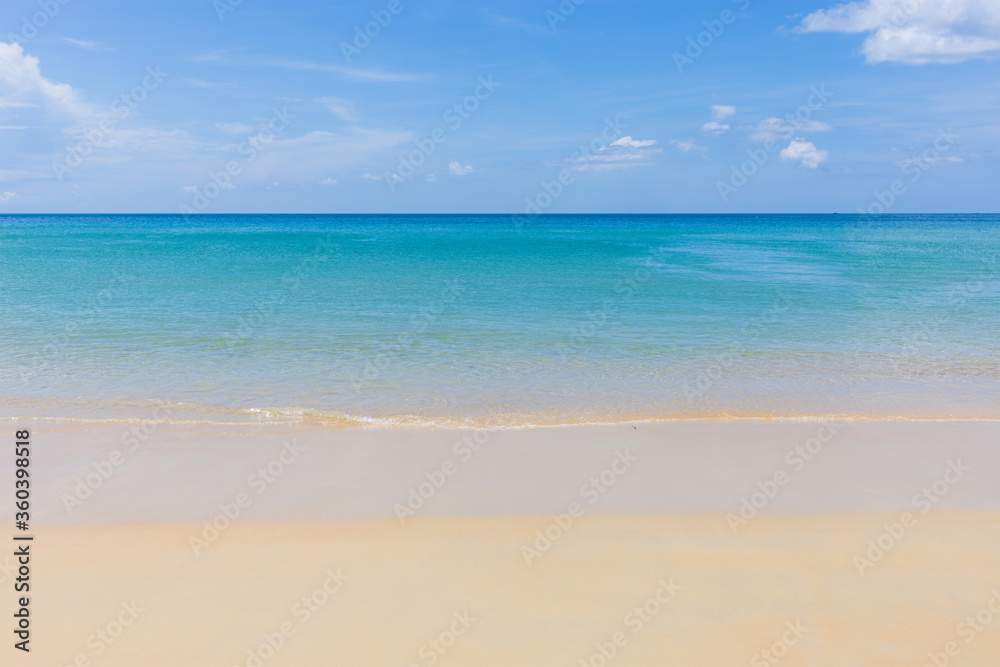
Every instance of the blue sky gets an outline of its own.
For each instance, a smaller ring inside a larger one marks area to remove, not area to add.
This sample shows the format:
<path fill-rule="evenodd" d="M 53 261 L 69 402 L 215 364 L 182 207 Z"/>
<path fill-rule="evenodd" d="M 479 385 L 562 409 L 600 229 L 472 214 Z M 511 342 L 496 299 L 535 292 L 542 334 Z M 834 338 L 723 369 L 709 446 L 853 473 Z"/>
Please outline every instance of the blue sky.
<path fill-rule="evenodd" d="M 863 0 L 845 6 L 833 0 L 672 2 L 617 0 L 503 0 L 384 0 L 349 2 L 238 0 L 4 0 L 0 10 L 0 213 L 35 212 L 640 212 L 853 212 L 882 200 L 891 212 L 994 212 L 1000 210 L 997 182 L 1000 141 L 1000 4 L 994 0 Z"/>

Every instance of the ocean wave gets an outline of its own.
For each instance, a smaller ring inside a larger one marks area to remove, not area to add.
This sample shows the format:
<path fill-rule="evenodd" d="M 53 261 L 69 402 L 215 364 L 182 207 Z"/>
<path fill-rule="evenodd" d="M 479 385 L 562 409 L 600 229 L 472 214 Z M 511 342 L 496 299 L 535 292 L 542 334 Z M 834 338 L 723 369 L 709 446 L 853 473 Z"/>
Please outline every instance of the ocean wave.
<path fill-rule="evenodd" d="M 608 426 L 666 422 L 781 422 L 810 423 L 831 422 L 840 423 L 863 422 L 1000 422 L 998 416 L 941 414 L 867 414 L 833 413 L 798 414 L 734 413 L 680 413 L 665 415 L 627 415 L 618 413 L 602 415 L 561 412 L 529 413 L 499 413 L 471 416 L 436 416 L 405 414 L 380 416 L 352 414 L 301 407 L 233 408 L 224 416 L 219 409 L 199 413 L 189 404 L 161 403 L 163 411 L 158 418 L 136 415 L 66 416 L 41 413 L 12 416 L 0 416 L 0 422 L 14 423 L 35 422 L 89 425 L 134 424 L 239 426 L 305 425 L 326 428 L 372 427 L 395 428 L 431 428 L 461 430 L 514 430 L 532 428 L 555 428 L 575 426 Z"/>

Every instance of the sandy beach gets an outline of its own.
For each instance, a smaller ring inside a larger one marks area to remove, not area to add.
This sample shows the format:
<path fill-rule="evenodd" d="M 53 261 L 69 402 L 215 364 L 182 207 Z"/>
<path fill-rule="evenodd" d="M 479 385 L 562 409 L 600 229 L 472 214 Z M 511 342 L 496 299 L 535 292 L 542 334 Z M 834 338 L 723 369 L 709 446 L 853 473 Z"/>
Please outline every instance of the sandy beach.
<path fill-rule="evenodd" d="M 964 665 L 994 665 L 1000 642 L 993 619 L 1000 611 L 1000 491 L 993 482 L 999 456 L 993 422 L 665 422 L 495 431 L 113 424 L 98 426 L 34 424 L 37 525 L 33 559 L 35 631 L 31 665 L 552 665 L 654 664 L 923 665 L 934 658 Z"/>
<path fill-rule="evenodd" d="M 814 0 L 810 2 L 498 1 L 147 0 L 139 3 L 0 0 L 0 466 L 0 667 L 1000 667 L 1000 86 L 1000 0 Z"/>

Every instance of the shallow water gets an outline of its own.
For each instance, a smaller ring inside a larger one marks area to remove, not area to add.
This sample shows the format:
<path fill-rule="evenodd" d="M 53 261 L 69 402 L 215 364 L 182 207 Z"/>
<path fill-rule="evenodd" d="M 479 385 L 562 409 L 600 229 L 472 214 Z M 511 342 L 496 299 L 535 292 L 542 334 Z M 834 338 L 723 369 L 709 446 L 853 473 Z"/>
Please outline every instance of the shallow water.
<path fill-rule="evenodd" d="M 690 418 L 795 418 L 832 414 L 861 419 L 1000 419 L 1000 215 L 848 216 L 558 216 L 517 225 L 509 216 L 196 216 L 0 216 L 0 416 L 179 421 L 302 421 L 506 426 Z"/>

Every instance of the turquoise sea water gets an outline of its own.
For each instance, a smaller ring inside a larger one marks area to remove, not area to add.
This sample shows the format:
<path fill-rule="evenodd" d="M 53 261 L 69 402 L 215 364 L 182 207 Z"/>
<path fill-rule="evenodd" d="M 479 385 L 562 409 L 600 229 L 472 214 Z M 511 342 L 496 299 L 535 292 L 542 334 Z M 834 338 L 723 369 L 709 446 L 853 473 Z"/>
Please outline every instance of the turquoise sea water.
<path fill-rule="evenodd" d="M 516 225 L 509 216 L 205 216 L 186 221 L 176 216 L 0 216 L 0 417 L 49 417 L 79 419 L 162 419 L 228 422 L 289 421 L 520 425 L 705 417 L 796 417 L 837 414 L 862 418 L 1000 418 L 1000 215 L 849 216 L 557 216 Z"/>

